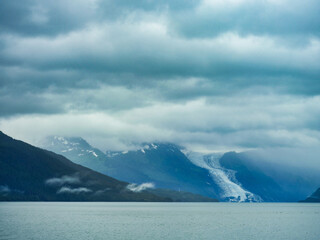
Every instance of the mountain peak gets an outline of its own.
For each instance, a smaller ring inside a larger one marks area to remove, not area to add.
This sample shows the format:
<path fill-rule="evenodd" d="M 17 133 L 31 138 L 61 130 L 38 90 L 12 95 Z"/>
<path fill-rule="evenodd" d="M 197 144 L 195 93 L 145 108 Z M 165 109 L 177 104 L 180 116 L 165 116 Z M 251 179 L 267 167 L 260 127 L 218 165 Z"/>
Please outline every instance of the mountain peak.
<path fill-rule="evenodd" d="M 70 158 L 71 157 L 77 156 L 77 158 L 76 162 L 80 164 L 84 164 L 86 161 L 99 159 L 104 157 L 104 155 L 100 150 L 95 148 L 90 145 L 87 141 L 80 137 L 75 137 L 53 136 L 48 136 L 44 141 L 43 145 L 48 149 L 55 152 L 62 154 Z"/>

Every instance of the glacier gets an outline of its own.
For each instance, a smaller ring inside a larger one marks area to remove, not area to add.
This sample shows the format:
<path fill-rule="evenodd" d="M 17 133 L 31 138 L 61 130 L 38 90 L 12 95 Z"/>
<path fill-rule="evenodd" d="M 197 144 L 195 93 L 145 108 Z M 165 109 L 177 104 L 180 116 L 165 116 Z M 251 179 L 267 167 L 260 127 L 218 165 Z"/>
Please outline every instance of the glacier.
<path fill-rule="evenodd" d="M 236 179 L 235 175 L 235 171 L 223 168 L 220 164 L 219 160 L 222 154 L 218 153 L 208 154 L 196 153 L 198 152 L 183 151 L 187 158 L 194 164 L 202 168 L 207 169 L 210 175 L 220 189 L 219 196 L 223 201 L 236 202 L 261 202 L 263 201 L 261 197 L 255 194 L 244 189 L 241 185 Z"/>

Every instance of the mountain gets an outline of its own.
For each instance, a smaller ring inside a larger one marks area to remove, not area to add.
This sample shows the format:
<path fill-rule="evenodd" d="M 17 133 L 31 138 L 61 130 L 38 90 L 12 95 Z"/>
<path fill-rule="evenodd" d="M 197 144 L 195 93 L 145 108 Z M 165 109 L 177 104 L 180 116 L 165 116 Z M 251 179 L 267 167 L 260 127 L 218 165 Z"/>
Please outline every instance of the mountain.
<path fill-rule="evenodd" d="M 272 202 L 295 202 L 305 198 L 316 188 L 320 180 L 319 170 L 315 169 L 311 169 L 301 164 L 297 166 L 293 164 L 284 163 L 283 161 L 276 161 L 277 155 L 272 155 L 275 159 L 272 161 L 266 159 L 262 153 L 252 151 L 238 153 L 234 152 L 230 152 L 222 154 L 203 154 L 192 152 L 185 152 L 188 158 L 196 165 L 208 170 L 210 174 L 219 187 L 218 190 L 219 199 L 223 201 L 242 202 L 259 202 L 263 201 Z"/>
<path fill-rule="evenodd" d="M 216 202 L 216 199 L 194 194 L 188 192 L 176 191 L 165 189 L 155 189 L 152 183 L 130 184 L 112 178 L 72 162 L 62 156 L 46 150 L 35 147 L 21 141 L 16 140 L 4 134 L 0 130 L 0 201 L 10 201 L 14 200 L 19 201 L 152 201 L 207 202 Z M 79 156 L 93 156 L 96 160 L 104 154 L 96 149 L 91 149 L 85 142 L 78 138 L 73 140 L 80 141 L 79 145 L 70 143 L 70 145 L 74 147 L 74 151 L 82 151 L 85 146 L 87 151 Z M 63 141 L 64 146 L 68 145 L 65 139 L 60 138 L 56 141 Z"/>
<path fill-rule="evenodd" d="M 171 201 L 171 199 L 157 196 L 151 193 L 144 191 L 138 191 L 144 189 L 139 189 L 135 191 L 128 189 L 128 183 L 122 182 L 74 163 L 62 156 L 30 145 L 21 141 L 16 140 L 0 132 L 0 200 L 57 201 Z"/>
<path fill-rule="evenodd" d="M 109 151 L 105 153 L 91 146 L 81 138 L 73 138 L 51 137 L 44 147 L 68 157 L 73 161 L 120 180 L 138 184 L 149 183 L 154 183 L 157 188 L 163 188 L 178 191 L 183 191 L 231 202 L 296 202 L 307 197 L 317 186 L 316 184 L 320 181 L 320 176 L 317 170 L 308 169 L 301 166 L 297 167 L 281 161 L 273 161 L 265 160 L 262 156 L 251 151 L 238 153 L 232 152 L 213 154 L 202 154 L 185 150 L 174 144 L 166 143 L 150 143 L 142 144 L 140 148 L 134 151 L 114 152 Z"/>
<path fill-rule="evenodd" d="M 103 165 L 105 158 L 105 154 L 98 149 L 95 148 L 88 144 L 85 140 L 80 137 L 69 137 L 53 136 L 49 136 L 44 140 L 42 144 L 45 148 L 57 153 L 61 154 L 67 158 L 78 164 L 89 167 L 90 168 L 96 170 L 100 169 Z"/>
<path fill-rule="evenodd" d="M 318 202 L 319 204 L 320 200 L 320 188 L 318 188 L 313 194 L 304 200 L 300 202 Z"/>
<path fill-rule="evenodd" d="M 141 184 L 148 182 L 154 183 L 157 188 L 168 189 L 185 192 L 189 192 L 212 198 L 217 198 L 217 186 L 210 175 L 207 170 L 193 164 L 181 150 L 179 146 L 168 143 L 153 143 L 145 144 L 139 149 L 134 151 L 116 152 L 108 152 L 102 155 L 101 151 L 97 150 L 80 138 L 72 138 L 52 137 L 46 140 L 45 148 L 67 156 L 73 161 L 84 165 L 102 173 L 123 181 Z M 91 151 L 95 152 L 97 156 L 94 156 Z"/>
<path fill-rule="evenodd" d="M 148 144 L 144 144 L 139 150 L 133 151 L 108 153 L 108 157 L 106 163 L 110 175 L 126 181 L 141 183 L 146 182 L 154 182 L 158 188 L 166 188 L 179 191 L 186 191 L 214 198 L 218 197 L 217 192 L 217 186 L 206 169 L 204 169 L 193 164 L 186 156 L 178 145 L 167 143 L 152 143 Z"/>
<path fill-rule="evenodd" d="M 176 191 L 168 189 L 150 189 L 147 191 L 158 196 L 166 198 L 170 198 L 172 201 L 177 202 L 218 202 L 218 200 L 216 199 L 211 198 L 203 196 L 198 194 L 194 194 L 189 192 L 180 191 Z"/>
<path fill-rule="evenodd" d="M 260 156 L 251 151 L 252 152 L 244 152 L 240 153 L 230 152 L 224 154 L 219 161 L 222 167 L 228 170 L 234 171 L 235 181 L 239 183 L 243 188 L 261 197 L 264 201 L 275 202 L 295 202 L 305 198 L 315 189 L 320 180 L 320 176 L 317 169 L 311 169 L 301 166 L 298 167 L 281 161 L 275 161 L 265 160 Z"/>

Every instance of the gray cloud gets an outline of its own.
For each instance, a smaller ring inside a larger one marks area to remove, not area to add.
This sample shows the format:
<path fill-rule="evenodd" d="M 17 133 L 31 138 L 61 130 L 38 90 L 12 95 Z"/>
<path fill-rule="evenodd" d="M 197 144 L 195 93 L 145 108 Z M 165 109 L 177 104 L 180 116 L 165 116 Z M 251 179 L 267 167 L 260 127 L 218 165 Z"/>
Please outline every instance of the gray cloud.
<path fill-rule="evenodd" d="M 66 175 L 59 178 L 51 178 L 46 180 L 45 183 L 46 185 L 53 186 L 61 186 L 65 184 L 77 184 L 81 183 L 81 182 L 78 176 L 70 176 Z"/>
<path fill-rule="evenodd" d="M 33 36 L 36 35 L 49 35 L 53 36 L 58 34 L 62 34 L 77 29 L 82 28 L 84 24 L 92 19 L 95 13 L 96 6 L 95 1 L 90 1 L 82 0 L 75 2 L 70 0 L 60 1 L 62 0 L 45 2 L 37 0 L 30 0 L 18 1 L 15 0 L 11 1 L 3 1 L 0 11 L 0 27 L 7 32 L 16 34 Z"/>
<path fill-rule="evenodd" d="M 0 10 L 0 79 L 0 128 L 8 134 L 36 143 L 34 136 L 57 135 L 81 136 L 103 149 L 126 149 L 136 143 L 150 141 L 172 141 L 182 145 L 203 150 L 240 149 L 262 148 L 280 146 L 284 147 L 313 146 L 319 144 L 320 69 L 319 6 L 316 0 L 301 1 L 275 0 L 262 1 L 238 0 L 168 1 L 108 1 L 92 0 L 47 2 L 36 0 L 4 1 Z M 32 128 L 37 123 L 37 129 Z"/>
<path fill-rule="evenodd" d="M 11 191 L 11 189 L 6 185 L 0 185 L 0 193 L 4 193 L 4 194 L 12 192 Z"/>
<path fill-rule="evenodd" d="M 89 113 L 69 113 L 53 115 L 33 115 L 4 119 L 0 122 L 1 128 L 11 135 L 29 142 L 36 143 L 34 137 L 38 138 L 50 135 L 82 136 L 94 145 L 104 150 L 126 150 L 133 143 L 153 141 L 165 141 L 174 142 L 186 147 L 207 150 L 225 150 L 280 146 L 287 147 L 318 146 L 320 142 L 319 127 L 319 97 L 301 97 L 286 95 L 259 95 L 251 93 L 244 93 L 227 98 L 223 96 L 208 99 L 204 98 L 191 101 L 172 103 L 168 102 L 156 103 L 141 107 L 114 112 L 99 112 L 93 111 Z M 36 130 L 31 126 L 37 125 Z"/>
<path fill-rule="evenodd" d="M 235 31 L 241 34 L 266 34 L 270 35 L 291 36 L 303 35 L 307 37 L 312 36 L 319 36 L 319 30 L 317 26 L 319 21 L 319 3 L 315 0 L 308 0 L 303 2 L 296 0 L 292 1 L 284 0 L 275 1 L 229 0 L 225 1 L 217 0 L 195 0 L 186 2 L 181 0 L 169 1 L 151 1 L 147 0 L 136 2 L 126 0 L 114 1 L 85 0 L 77 1 L 60 1 L 46 2 L 35 0 L 26 0 L 22 1 L 6 1 L 2 4 L 0 21 L 3 29 L 20 34 L 33 35 L 56 35 L 84 28 L 88 24 L 103 22 L 125 21 L 129 17 L 135 20 L 142 20 L 157 15 L 164 15 L 167 19 L 172 33 L 177 32 L 189 37 L 209 37 L 229 31 Z"/>
<path fill-rule="evenodd" d="M 0 195 L 6 196 L 10 194 L 22 194 L 25 192 L 17 189 L 12 189 L 7 185 L 0 185 Z"/>
<path fill-rule="evenodd" d="M 308 41 L 308 37 L 319 37 L 320 32 L 318 26 L 320 19 L 319 15 L 320 7 L 316 0 L 309 0 L 302 2 L 297 0 L 291 1 L 284 0 L 276 1 L 271 0 L 267 1 L 237 0 L 232 0 L 222 1 L 218 0 L 214 1 L 205 0 L 194 9 L 189 9 L 181 11 L 177 14 L 172 14 L 172 22 L 175 30 L 187 37 L 210 37 L 215 36 L 227 31 L 237 32 L 242 35 L 275 35 L 281 37 L 293 37 L 295 42 L 304 42 Z"/>
<path fill-rule="evenodd" d="M 98 195 L 96 196 L 101 195 L 111 190 L 111 188 L 106 188 L 102 190 L 98 190 L 93 194 L 96 195 Z"/>
<path fill-rule="evenodd" d="M 65 187 L 61 187 L 57 192 L 57 194 L 74 194 L 87 193 L 92 192 L 92 190 L 84 187 L 75 188 Z"/>
<path fill-rule="evenodd" d="M 319 176 L 320 167 L 319 162 L 319 158 L 320 150 L 318 147 L 314 148 L 298 148 L 300 147 L 292 148 L 284 148 L 277 147 L 273 148 L 269 148 L 251 151 L 243 153 L 243 155 L 252 160 L 257 159 L 270 163 L 283 165 L 281 166 L 289 165 L 302 173 L 304 173 L 312 171 L 315 175 Z M 293 169 L 289 169 L 290 172 Z"/>

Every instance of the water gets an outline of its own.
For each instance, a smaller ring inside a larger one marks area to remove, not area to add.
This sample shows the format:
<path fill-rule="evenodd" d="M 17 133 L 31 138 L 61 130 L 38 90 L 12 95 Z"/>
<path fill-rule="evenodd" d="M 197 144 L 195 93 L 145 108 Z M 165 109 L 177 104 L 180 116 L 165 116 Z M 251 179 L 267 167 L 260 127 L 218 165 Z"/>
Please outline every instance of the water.
<path fill-rule="evenodd" d="M 95 239 L 126 240 L 124 239 L 151 240 L 165 239 L 180 240 L 193 239 L 200 240 L 204 239 L 225 240 L 241 239 L 254 240 L 320 240 L 320 204 L 290 203 L 242 203 L 238 204 L 226 203 L 82 203 L 34 202 L 1 202 L 0 207 L 0 239 L 38 240 L 75 239 L 80 240 Z"/>

